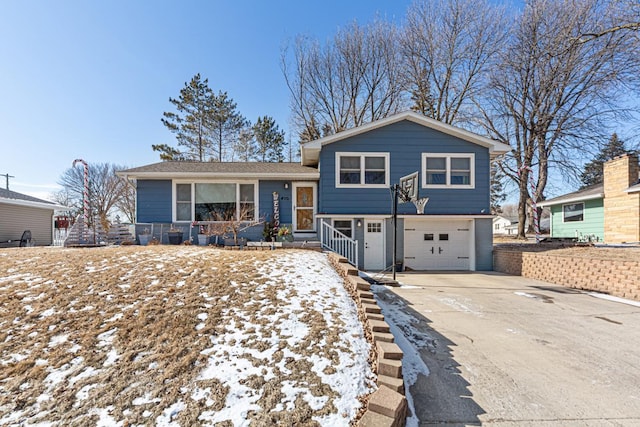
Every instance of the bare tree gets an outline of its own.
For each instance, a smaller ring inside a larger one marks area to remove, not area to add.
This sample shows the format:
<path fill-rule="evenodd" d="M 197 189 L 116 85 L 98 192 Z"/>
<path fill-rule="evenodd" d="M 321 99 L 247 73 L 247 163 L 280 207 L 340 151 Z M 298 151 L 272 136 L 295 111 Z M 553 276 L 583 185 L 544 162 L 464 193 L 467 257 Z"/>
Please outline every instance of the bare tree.
<path fill-rule="evenodd" d="M 519 220 L 518 237 L 524 238 L 527 203 L 533 197 L 538 201 L 543 200 L 550 167 L 559 166 L 562 173 L 579 170 L 580 153 L 588 149 L 588 145 L 608 132 L 607 125 L 609 120 L 624 112 L 625 93 L 637 82 L 639 64 L 637 39 L 622 31 L 613 31 L 583 43 L 579 36 L 595 31 L 592 29 L 613 27 L 619 3 L 614 1 L 594 0 L 532 0 L 526 3 L 525 10 L 515 25 L 509 47 L 500 57 L 500 66 L 494 70 L 488 95 L 480 99 L 478 105 L 484 112 L 484 124 L 491 135 L 498 140 L 511 145 L 512 150 L 500 164 L 505 174 L 517 184 L 519 191 Z M 532 195 L 529 191 L 530 173 L 537 174 Z"/>
<path fill-rule="evenodd" d="M 396 27 L 380 20 L 364 27 L 354 23 L 339 31 L 332 40 L 322 46 L 318 41 L 300 37 L 296 41 L 292 54 L 293 65 L 289 64 L 289 51 L 284 49 L 281 61 L 284 76 L 291 94 L 291 104 L 294 124 L 304 139 L 314 139 L 320 136 L 319 129 L 323 129 L 323 135 L 335 133 L 394 114 L 404 107 L 404 97 L 399 66 L 400 60 Z"/>
<path fill-rule="evenodd" d="M 473 100 L 487 84 L 489 68 L 494 65 L 497 53 L 501 51 L 507 38 L 507 26 L 504 9 L 496 7 L 485 0 L 421 0 L 411 5 L 408 11 L 406 24 L 403 30 L 401 40 L 406 89 L 411 95 L 413 103 L 412 109 L 434 119 L 450 124 L 466 120 L 473 108 Z"/>
<path fill-rule="evenodd" d="M 121 196 L 118 199 L 115 204 L 115 206 L 120 212 L 124 214 L 128 222 L 135 223 L 136 217 L 136 189 L 130 182 L 126 182 L 127 185 L 122 190 Z M 121 178 L 119 179 L 125 180 L 125 178 Z"/>
<path fill-rule="evenodd" d="M 122 198 L 130 194 L 132 190 L 127 182 L 122 178 L 115 175 L 116 171 L 126 168 L 113 164 L 105 163 L 89 163 L 89 194 L 90 216 L 97 215 L 103 226 L 108 230 L 108 218 L 110 214 L 114 212 Z M 69 168 L 60 177 L 58 184 L 62 186 L 67 198 L 75 212 L 81 212 L 83 204 L 84 180 L 84 173 L 83 168 Z M 127 212 L 122 211 L 127 215 Z"/>

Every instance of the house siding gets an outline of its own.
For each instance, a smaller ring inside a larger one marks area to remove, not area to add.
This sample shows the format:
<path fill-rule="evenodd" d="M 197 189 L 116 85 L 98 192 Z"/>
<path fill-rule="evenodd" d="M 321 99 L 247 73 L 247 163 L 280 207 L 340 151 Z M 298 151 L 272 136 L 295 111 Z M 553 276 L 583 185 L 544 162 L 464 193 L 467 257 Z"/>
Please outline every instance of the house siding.
<path fill-rule="evenodd" d="M 550 206 L 552 226 L 552 237 L 557 238 L 572 238 L 595 235 L 600 241 L 604 241 L 604 203 L 603 199 L 584 200 L 584 220 L 580 222 L 563 222 L 563 217 L 562 204 L 554 205 Z"/>
<path fill-rule="evenodd" d="M 137 201 L 136 206 L 137 218 L 137 222 L 142 223 L 170 223 L 172 220 L 172 180 L 137 180 Z"/>
<path fill-rule="evenodd" d="M 487 218 L 475 219 L 475 271 L 489 271 L 493 270 L 493 243 L 492 220 L 493 219 Z"/>
<path fill-rule="evenodd" d="M 41 246 L 52 245 L 53 223 L 53 209 L 47 209 L 23 206 L 4 204 L 0 204 L 0 242 L 20 240 L 22 233 L 26 230 L 30 230 L 36 245 Z"/>
<path fill-rule="evenodd" d="M 422 153 L 473 153 L 475 157 L 475 189 L 433 189 L 419 188 L 419 196 L 430 198 L 425 210 L 424 214 L 476 214 L 489 211 L 489 153 L 487 148 L 454 137 L 409 121 L 403 121 L 327 145 L 322 149 L 319 160 L 321 175 L 319 183 L 319 212 L 334 214 L 390 214 L 392 209 L 390 191 L 386 188 L 336 188 L 335 182 L 336 168 L 336 152 L 373 152 L 390 153 L 390 185 L 397 183 L 400 177 L 419 170 L 422 178 Z M 412 203 L 399 204 L 399 213 L 415 213 L 415 207 Z"/>
<path fill-rule="evenodd" d="M 292 186 L 290 181 L 259 181 L 259 216 L 270 222 L 273 218 L 273 192 L 277 192 L 279 197 L 280 224 L 292 224 Z M 285 183 L 289 184 L 289 188 L 284 189 Z"/>

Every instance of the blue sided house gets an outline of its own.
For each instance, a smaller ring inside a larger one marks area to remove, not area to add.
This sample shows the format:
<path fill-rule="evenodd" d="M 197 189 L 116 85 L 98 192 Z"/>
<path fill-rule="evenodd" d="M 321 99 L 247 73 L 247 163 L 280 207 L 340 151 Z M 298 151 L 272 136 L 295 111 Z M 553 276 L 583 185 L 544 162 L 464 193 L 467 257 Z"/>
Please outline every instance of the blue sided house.
<path fill-rule="evenodd" d="M 137 190 L 137 221 L 140 227 L 156 224 L 179 226 L 188 231 L 192 222 L 206 223 L 220 218 L 221 211 L 247 221 L 242 233 L 249 240 L 261 240 L 265 221 L 278 220 L 280 224 L 290 224 L 296 240 L 320 240 L 323 246 L 343 254 L 362 269 L 380 271 L 393 265 L 393 194 L 390 189 L 403 177 L 417 172 L 418 198 L 430 198 L 421 215 L 413 203 L 398 204 L 397 243 L 397 262 L 412 270 L 492 270 L 492 217 L 490 213 L 490 160 L 508 151 L 509 146 L 412 112 L 405 112 L 302 145 L 300 163 L 266 163 L 162 162 L 122 171 L 118 174 L 134 182 Z"/>

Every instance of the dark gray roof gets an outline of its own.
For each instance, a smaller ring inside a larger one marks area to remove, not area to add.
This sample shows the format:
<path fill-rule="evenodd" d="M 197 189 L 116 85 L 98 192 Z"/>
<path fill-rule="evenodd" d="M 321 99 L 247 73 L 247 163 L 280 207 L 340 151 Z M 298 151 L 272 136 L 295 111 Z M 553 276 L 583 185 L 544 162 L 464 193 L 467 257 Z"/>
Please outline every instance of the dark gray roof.
<path fill-rule="evenodd" d="M 547 206 L 554 205 L 565 202 L 570 201 L 578 201 L 582 199 L 586 200 L 595 199 L 603 196 L 604 192 L 604 185 L 601 183 L 587 187 L 587 188 L 570 193 L 540 202 L 538 202 L 538 206 Z"/>
<path fill-rule="evenodd" d="M 152 174 L 157 175 L 165 174 L 169 175 L 184 174 L 245 175 L 250 176 L 261 175 L 299 175 L 318 174 L 318 170 L 312 167 L 302 166 L 299 162 L 283 163 L 255 162 L 208 162 L 186 161 L 166 161 L 120 171 L 118 175 L 131 175 L 131 176 Z"/>
<path fill-rule="evenodd" d="M 0 198 L 9 199 L 28 201 L 30 202 L 45 203 L 55 205 L 53 202 L 37 198 L 27 195 L 9 190 L 4 189 L 0 189 Z"/>

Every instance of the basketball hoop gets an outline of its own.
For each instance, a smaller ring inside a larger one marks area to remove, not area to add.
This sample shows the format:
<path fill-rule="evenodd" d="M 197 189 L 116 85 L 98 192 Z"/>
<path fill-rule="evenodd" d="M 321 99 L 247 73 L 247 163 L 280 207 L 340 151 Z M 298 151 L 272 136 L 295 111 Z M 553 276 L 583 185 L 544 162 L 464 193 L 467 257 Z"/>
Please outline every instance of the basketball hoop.
<path fill-rule="evenodd" d="M 414 172 L 414 173 L 401 177 L 399 181 L 400 197 L 403 202 L 407 202 L 416 200 L 418 193 L 418 172 Z"/>
<path fill-rule="evenodd" d="M 428 196 L 424 198 L 416 199 L 412 200 L 412 201 L 416 207 L 417 214 L 421 214 L 420 215 L 424 214 L 424 208 L 429 200 Z"/>

